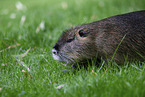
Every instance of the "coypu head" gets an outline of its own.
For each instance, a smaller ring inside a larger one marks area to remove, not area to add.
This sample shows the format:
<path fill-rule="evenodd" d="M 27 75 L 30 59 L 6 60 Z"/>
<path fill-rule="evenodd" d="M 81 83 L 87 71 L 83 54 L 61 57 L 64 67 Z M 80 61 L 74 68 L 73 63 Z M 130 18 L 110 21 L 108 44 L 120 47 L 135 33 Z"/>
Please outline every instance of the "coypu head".
<path fill-rule="evenodd" d="M 75 64 L 77 62 L 79 63 L 87 61 L 87 60 L 95 57 L 96 55 L 97 50 L 96 52 L 95 39 L 95 35 L 93 34 L 96 34 L 91 32 L 93 32 L 92 29 L 85 25 L 81 26 L 77 26 L 68 30 L 64 32 L 63 33 L 62 35 L 54 46 L 52 50 L 53 58 L 56 60 L 63 61 L 69 64 Z"/>

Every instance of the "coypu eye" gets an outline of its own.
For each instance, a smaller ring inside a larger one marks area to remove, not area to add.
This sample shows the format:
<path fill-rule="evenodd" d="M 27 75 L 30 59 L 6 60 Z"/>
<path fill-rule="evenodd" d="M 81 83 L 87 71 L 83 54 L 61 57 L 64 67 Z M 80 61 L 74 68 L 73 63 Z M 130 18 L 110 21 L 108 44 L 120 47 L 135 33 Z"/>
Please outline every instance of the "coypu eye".
<path fill-rule="evenodd" d="M 80 37 L 86 37 L 88 35 L 87 32 L 83 31 L 85 30 L 80 30 L 79 33 Z"/>
<path fill-rule="evenodd" d="M 74 40 L 75 39 L 68 39 L 67 41 L 68 43 Z"/>

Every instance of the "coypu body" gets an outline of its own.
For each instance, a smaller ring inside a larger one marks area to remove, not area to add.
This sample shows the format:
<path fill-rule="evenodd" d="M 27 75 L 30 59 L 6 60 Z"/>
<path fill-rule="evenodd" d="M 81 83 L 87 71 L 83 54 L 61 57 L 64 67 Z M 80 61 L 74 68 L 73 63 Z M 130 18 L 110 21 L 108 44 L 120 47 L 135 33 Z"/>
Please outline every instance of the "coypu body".
<path fill-rule="evenodd" d="M 127 58 L 128 61 L 136 61 L 134 60 L 144 61 L 145 53 L 145 11 L 138 11 L 125 14 L 124 14 L 111 17 L 98 21 L 87 24 L 80 25 L 65 31 L 54 46 L 52 50 L 53 58 L 56 60 L 63 61 L 69 64 L 75 64 L 76 62 L 80 63 L 85 61 L 88 60 L 96 58 L 98 59 L 102 59 L 106 61 L 111 59 L 112 58 L 115 51 L 117 49 L 117 51 L 115 55 L 113 60 L 117 63 L 119 64 L 123 64 Z M 118 50 L 117 48 L 118 46 L 119 44 L 119 46 Z"/>

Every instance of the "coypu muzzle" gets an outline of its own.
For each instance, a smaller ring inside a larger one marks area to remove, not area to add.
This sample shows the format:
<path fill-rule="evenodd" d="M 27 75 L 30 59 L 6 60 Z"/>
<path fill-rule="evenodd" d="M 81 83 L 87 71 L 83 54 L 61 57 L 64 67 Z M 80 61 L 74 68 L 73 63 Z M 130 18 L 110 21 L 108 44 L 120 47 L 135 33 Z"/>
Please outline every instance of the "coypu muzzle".
<path fill-rule="evenodd" d="M 58 54 L 59 52 L 59 46 L 60 45 L 56 44 L 53 46 L 52 53 L 53 57 L 56 61 L 57 60 L 61 61 L 61 59 Z"/>

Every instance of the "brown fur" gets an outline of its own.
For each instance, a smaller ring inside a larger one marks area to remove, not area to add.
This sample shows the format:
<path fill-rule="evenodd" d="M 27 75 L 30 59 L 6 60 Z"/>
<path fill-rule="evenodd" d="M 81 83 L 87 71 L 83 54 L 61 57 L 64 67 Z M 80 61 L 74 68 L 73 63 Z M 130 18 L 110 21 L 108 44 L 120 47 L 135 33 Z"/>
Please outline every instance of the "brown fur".
<path fill-rule="evenodd" d="M 145 11 L 136 11 L 138 12 L 126 13 L 128 14 L 119 15 L 111 17 L 98 21 L 87 24 L 80 25 L 70 29 L 64 32 L 60 38 L 53 48 L 53 56 L 55 59 L 56 55 L 58 59 L 55 60 L 58 60 L 63 61 L 70 64 L 73 64 L 77 62 L 83 62 L 89 59 L 95 58 L 97 54 L 99 59 L 103 58 L 106 62 L 107 59 L 111 59 L 118 45 L 121 41 L 124 36 L 125 36 L 124 40 L 123 41 L 119 47 L 114 57 L 114 61 L 115 61 L 119 64 L 123 64 L 125 60 L 126 57 L 128 57 L 128 61 L 136 60 L 143 61 L 144 61 L 144 58 L 143 58 L 138 54 L 140 54 L 144 57 L 145 57 Z M 80 29 L 84 31 L 86 36 L 81 37 L 79 33 Z"/>

